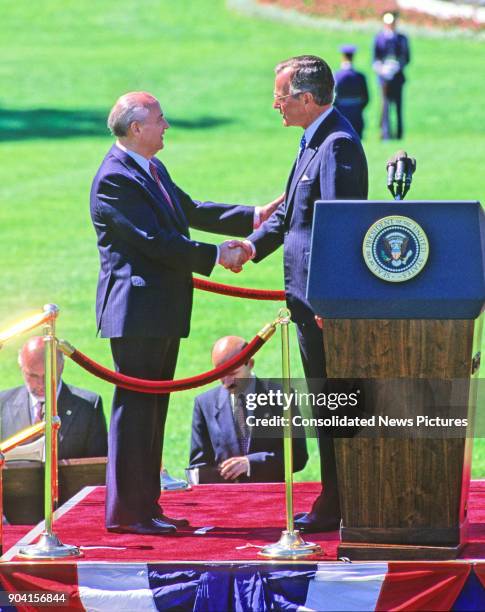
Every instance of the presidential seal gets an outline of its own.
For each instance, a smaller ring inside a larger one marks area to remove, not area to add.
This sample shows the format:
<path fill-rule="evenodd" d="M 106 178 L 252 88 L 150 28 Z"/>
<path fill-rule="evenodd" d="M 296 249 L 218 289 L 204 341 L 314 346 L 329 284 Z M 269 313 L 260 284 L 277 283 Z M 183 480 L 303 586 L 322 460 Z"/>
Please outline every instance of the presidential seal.
<path fill-rule="evenodd" d="M 363 256 L 366 264 L 373 274 L 388 282 L 404 282 L 414 277 L 425 267 L 429 253 L 429 245 L 427 237 L 420 225 L 410 218 L 402 216 L 389 216 L 378 220 L 368 229 L 363 242 Z"/>

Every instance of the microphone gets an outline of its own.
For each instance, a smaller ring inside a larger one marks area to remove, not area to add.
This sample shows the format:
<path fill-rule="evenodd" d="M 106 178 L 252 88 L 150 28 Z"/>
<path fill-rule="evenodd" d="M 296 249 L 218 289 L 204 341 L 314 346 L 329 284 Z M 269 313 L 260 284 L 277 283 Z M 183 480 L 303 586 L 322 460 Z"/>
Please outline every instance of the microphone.
<path fill-rule="evenodd" d="M 402 200 L 403 196 L 403 186 L 405 170 L 406 170 L 407 154 L 404 150 L 399 150 L 396 155 L 396 171 L 395 176 L 396 188 L 396 192 L 395 199 Z"/>
<path fill-rule="evenodd" d="M 408 159 L 406 151 L 400 150 L 396 155 L 396 167 L 395 180 L 398 184 L 403 182 L 406 168 L 406 160 Z"/>
<path fill-rule="evenodd" d="M 399 150 L 394 156 L 390 158 L 386 165 L 387 173 L 387 186 L 395 200 L 403 200 L 410 188 L 412 180 L 412 176 L 416 169 L 416 160 L 408 156 L 405 150 Z"/>
<path fill-rule="evenodd" d="M 388 161 L 386 168 L 387 168 L 387 186 L 390 190 L 393 185 L 395 176 L 396 168 L 396 163 L 395 156 Z"/>
<path fill-rule="evenodd" d="M 403 198 L 407 193 L 411 187 L 412 177 L 416 169 L 416 160 L 413 158 L 407 158 L 406 163 L 404 183 Z"/>
<path fill-rule="evenodd" d="M 387 168 L 387 188 L 391 193 L 394 199 L 395 197 L 395 193 L 394 184 L 396 168 L 396 155 L 392 156 L 387 163 L 386 170 Z"/>

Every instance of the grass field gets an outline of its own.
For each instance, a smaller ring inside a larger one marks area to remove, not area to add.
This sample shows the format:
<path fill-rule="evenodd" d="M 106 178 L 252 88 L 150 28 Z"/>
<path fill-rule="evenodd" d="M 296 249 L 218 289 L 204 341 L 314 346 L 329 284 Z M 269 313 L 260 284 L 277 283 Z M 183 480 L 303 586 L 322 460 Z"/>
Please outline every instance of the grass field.
<path fill-rule="evenodd" d="M 0 303 L 0 328 L 51 301 L 61 308 L 57 332 L 95 359 L 111 366 L 108 341 L 95 338 L 94 301 L 98 263 L 94 232 L 89 217 L 88 202 L 91 179 L 112 141 L 105 127 L 105 118 L 116 97 L 129 90 L 146 89 L 159 97 L 171 127 L 165 138 L 166 148 L 160 155 L 176 181 L 194 197 L 253 204 L 264 203 L 282 191 L 299 142 L 300 130 L 282 128 L 280 116 L 272 109 L 273 67 L 277 61 L 296 54 L 311 53 L 325 57 L 333 67 L 338 65 L 337 45 L 350 40 L 360 46 L 356 64 L 369 75 L 372 100 L 367 112 L 367 128 L 364 143 L 370 166 L 370 198 L 389 200 L 385 187 L 385 162 L 401 145 L 419 160 L 411 197 L 418 199 L 481 199 L 485 189 L 485 114 L 482 103 L 485 45 L 468 39 L 414 38 L 405 97 L 406 139 L 401 143 L 380 143 L 377 129 L 378 95 L 370 70 L 370 40 L 367 35 L 309 30 L 271 22 L 259 21 L 229 13 L 222 0 L 143 0 L 139 2 L 102 0 L 95 3 L 53 0 L 31 4 L 6 0 L 3 4 L 0 32 L 2 94 L 0 100 L 0 209 L 2 296 Z M 279 310 L 277 304 L 237 300 L 200 292 L 196 294 L 190 339 L 183 342 L 176 377 L 186 377 L 210 368 L 209 349 L 215 338 L 230 333 L 250 337 Z M 187 462 L 192 404 L 195 391 L 172 395 L 165 447 L 165 462 L 174 475 L 180 475 Z M 218 268 L 212 279 L 261 288 L 282 289 L 281 254 L 276 254 L 256 266 L 251 264 L 239 277 Z M 64 375 L 68 382 L 101 392 L 108 415 L 112 389 L 69 362 Z M 0 388 L 21 383 L 15 362 L 20 340 L 3 348 L 0 361 Z M 257 357 L 257 373 L 266 377 L 279 375 L 279 341 L 275 339 Z M 479 439 L 475 445 L 474 476 L 485 476 L 485 452 Z M 298 479 L 319 479 L 314 441 L 310 442 L 314 456 Z M 303 375 L 293 336 L 292 375 Z"/>

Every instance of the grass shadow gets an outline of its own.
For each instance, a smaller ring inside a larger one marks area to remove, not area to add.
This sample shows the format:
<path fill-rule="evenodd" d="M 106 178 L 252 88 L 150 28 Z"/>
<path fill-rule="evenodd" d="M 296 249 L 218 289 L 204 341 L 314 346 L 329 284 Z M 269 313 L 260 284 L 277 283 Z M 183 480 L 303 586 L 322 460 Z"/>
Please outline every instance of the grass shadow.
<path fill-rule="evenodd" d="M 107 115 L 106 111 L 80 109 L 70 110 L 50 108 L 40 109 L 12 109 L 0 108 L 0 141 L 15 141 L 35 139 L 53 139 L 79 137 L 108 136 L 109 132 L 106 125 Z M 192 119 L 169 119 L 170 125 L 184 129 L 210 129 L 233 122 L 230 118 L 203 116 Z"/>

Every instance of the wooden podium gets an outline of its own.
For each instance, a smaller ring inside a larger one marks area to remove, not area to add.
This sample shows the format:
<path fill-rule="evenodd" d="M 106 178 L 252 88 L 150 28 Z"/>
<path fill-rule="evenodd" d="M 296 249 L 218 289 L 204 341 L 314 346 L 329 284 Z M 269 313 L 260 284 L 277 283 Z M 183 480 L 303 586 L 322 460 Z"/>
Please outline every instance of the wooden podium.
<path fill-rule="evenodd" d="M 337 438 L 335 442 L 340 499 L 343 521 L 338 556 L 358 560 L 455 559 L 466 538 L 468 495 L 483 325 L 482 311 L 485 300 L 485 217 L 479 202 L 321 202 L 316 205 L 308 290 L 308 298 L 316 313 L 324 317 L 324 338 L 328 378 L 360 379 L 366 390 L 366 410 L 371 414 L 411 418 L 415 424 L 418 415 L 448 415 L 468 421 L 468 427 L 439 430 L 412 428 L 407 432 L 385 427 L 371 432 L 364 427 L 352 438 Z M 423 230 L 427 239 L 428 257 L 419 273 L 404 280 L 380 278 L 365 261 L 374 254 L 388 260 L 381 244 L 388 236 L 406 235 L 406 252 L 412 260 L 413 241 L 405 232 L 408 226 L 418 233 Z M 406 220 L 416 222 L 418 230 Z"/>
<path fill-rule="evenodd" d="M 44 519 L 44 463 L 29 461 L 7 462 L 3 472 L 4 512 L 9 524 L 35 524 Z M 61 505 L 86 486 L 105 485 L 106 457 L 98 458 L 84 458 L 59 460 L 59 504 Z"/>

